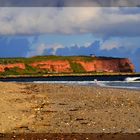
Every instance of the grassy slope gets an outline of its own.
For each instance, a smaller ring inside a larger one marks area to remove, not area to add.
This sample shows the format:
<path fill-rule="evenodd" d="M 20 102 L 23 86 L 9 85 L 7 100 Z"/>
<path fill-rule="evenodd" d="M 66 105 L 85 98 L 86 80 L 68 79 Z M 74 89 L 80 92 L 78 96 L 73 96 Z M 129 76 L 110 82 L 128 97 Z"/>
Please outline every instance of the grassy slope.
<path fill-rule="evenodd" d="M 111 59 L 118 59 L 120 58 L 106 57 L 98 57 L 82 56 L 55 56 L 52 55 L 48 56 L 38 56 L 27 58 L 20 57 L 14 58 L 0 58 L 0 64 L 14 63 L 19 62 L 23 62 L 27 64 L 31 62 L 37 61 L 50 60 L 68 60 L 70 61 L 78 59 L 85 61 L 90 61 L 100 59 L 100 60 L 104 59 L 102 60 Z"/>

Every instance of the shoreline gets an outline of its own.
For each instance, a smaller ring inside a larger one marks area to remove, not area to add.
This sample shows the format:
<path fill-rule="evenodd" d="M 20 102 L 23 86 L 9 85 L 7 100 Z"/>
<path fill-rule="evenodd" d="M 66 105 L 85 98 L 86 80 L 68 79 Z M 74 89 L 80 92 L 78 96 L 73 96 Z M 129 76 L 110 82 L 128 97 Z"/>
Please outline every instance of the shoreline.
<path fill-rule="evenodd" d="M 33 83 L 36 84 L 57 84 L 68 85 L 73 86 L 73 85 L 77 86 L 94 87 L 100 88 L 104 88 L 107 89 L 105 88 L 112 89 L 121 89 L 119 90 L 123 89 L 121 90 L 125 89 L 123 90 L 129 90 L 140 91 L 140 86 L 139 88 L 137 87 L 126 87 L 128 86 L 123 87 L 119 86 L 115 86 L 103 85 L 103 86 L 99 84 L 93 83 L 93 86 L 91 83 L 87 83 L 83 84 L 83 82 L 93 82 L 91 81 L 67 81 L 69 82 L 65 81 L 36 81 L 32 82 L 27 82 L 31 84 Z M 81 83 L 76 83 L 79 82 Z M 105 82 L 104 80 L 103 82 Z"/>
<path fill-rule="evenodd" d="M 140 72 L 130 73 L 92 73 L 88 72 L 90 73 L 53 73 L 42 75 L 14 75 L 0 76 L 0 78 L 33 78 L 31 77 L 35 78 L 42 77 L 47 77 L 45 78 L 50 77 L 58 77 L 61 76 L 59 77 L 63 76 L 67 76 L 65 77 L 70 76 L 82 76 L 80 77 L 85 76 L 125 76 L 123 75 L 129 76 L 133 76 L 134 75 L 135 76 L 140 75 Z"/>

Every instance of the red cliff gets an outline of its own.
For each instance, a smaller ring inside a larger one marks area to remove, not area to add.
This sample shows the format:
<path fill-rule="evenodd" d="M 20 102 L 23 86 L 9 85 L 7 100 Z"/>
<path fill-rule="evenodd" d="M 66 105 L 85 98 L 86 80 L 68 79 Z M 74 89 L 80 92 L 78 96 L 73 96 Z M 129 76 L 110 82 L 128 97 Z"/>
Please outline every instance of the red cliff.
<path fill-rule="evenodd" d="M 0 72 L 4 72 L 6 68 L 9 69 L 17 67 L 21 69 L 25 69 L 25 64 L 23 63 L 17 63 L 9 64 L 11 63 L 7 64 L 0 64 Z"/>
<path fill-rule="evenodd" d="M 84 68 L 87 72 L 95 71 L 96 72 L 132 72 L 134 71 L 134 67 L 133 65 L 128 59 L 124 58 L 125 59 L 109 59 L 105 60 L 107 59 L 102 60 L 104 59 L 100 60 L 101 59 L 94 60 L 90 62 L 78 61 L 75 63 L 80 63 Z"/>
<path fill-rule="evenodd" d="M 101 57 L 97 57 L 79 56 L 72 57 L 58 56 L 49 56 L 51 57 L 46 56 L 44 57 L 39 57 L 27 58 L 23 58 L 21 61 L 19 57 L 18 64 L 13 58 L 13 61 L 11 57 L 12 63 L 9 63 L 9 61 L 5 59 L 0 61 L 0 72 L 4 72 L 5 71 L 17 67 L 15 68 L 19 68 L 18 71 L 21 74 L 28 73 L 32 74 L 32 72 L 36 73 L 41 72 L 46 73 L 50 72 L 63 73 L 82 72 L 134 72 L 134 67 L 130 60 L 126 58 L 115 58 Z M 2 63 L 3 61 L 3 65 Z"/>
<path fill-rule="evenodd" d="M 30 64 L 33 68 L 34 67 L 42 69 L 46 69 L 47 71 L 54 72 L 52 71 L 59 72 L 72 72 L 69 62 L 66 60 L 61 61 L 63 60 L 54 60 L 56 61 L 52 60 L 46 60 L 48 61 L 44 61 L 34 62 Z"/>

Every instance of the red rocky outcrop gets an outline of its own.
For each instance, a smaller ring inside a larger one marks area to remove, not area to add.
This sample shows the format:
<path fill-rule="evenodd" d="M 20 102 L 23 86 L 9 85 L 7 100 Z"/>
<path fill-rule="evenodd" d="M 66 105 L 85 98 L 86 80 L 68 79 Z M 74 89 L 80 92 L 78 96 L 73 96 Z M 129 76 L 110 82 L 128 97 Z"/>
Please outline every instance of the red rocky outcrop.
<path fill-rule="evenodd" d="M 132 63 L 128 60 L 130 59 L 124 58 L 120 59 L 106 59 L 102 60 L 104 59 L 100 60 L 101 59 L 94 60 L 90 62 L 81 61 L 77 61 L 77 63 L 81 64 L 86 71 L 89 72 L 93 71 L 102 72 L 132 72 L 134 71 L 134 67 Z"/>
<path fill-rule="evenodd" d="M 75 63 L 79 64 L 84 68 L 85 72 L 94 72 L 92 71 L 99 72 L 134 72 L 134 68 L 133 64 L 128 60 L 130 59 L 124 58 L 94 58 L 89 60 L 91 61 L 85 61 L 80 58 L 78 58 L 74 60 L 71 60 L 71 63 Z M 72 68 L 69 61 L 67 60 L 44 60 L 40 61 L 35 61 L 31 63 L 27 64 L 29 65 L 36 68 L 48 70 L 46 71 L 50 72 L 55 72 L 59 73 L 64 72 L 73 72 Z M 17 67 L 21 69 L 25 69 L 26 68 L 24 63 L 16 63 L 12 64 L 0 64 L 0 72 L 4 72 L 5 70 L 5 68 L 12 68 Z"/>
<path fill-rule="evenodd" d="M 35 62 L 31 64 L 29 64 L 33 67 L 44 69 L 47 69 L 48 71 L 63 72 L 72 72 L 71 69 L 69 62 L 66 60 L 54 60 L 56 61 L 52 60 L 46 60 L 48 61 L 43 61 Z"/>
<path fill-rule="evenodd" d="M 23 63 L 16 63 L 12 64 L 0 64 L 0 72 L 4 72 L 5 70 L 5 68 L 10 68 L 8 69 L 12 68 L 17 67 L 21 69 L 25 69 L 25 64 Z"/>

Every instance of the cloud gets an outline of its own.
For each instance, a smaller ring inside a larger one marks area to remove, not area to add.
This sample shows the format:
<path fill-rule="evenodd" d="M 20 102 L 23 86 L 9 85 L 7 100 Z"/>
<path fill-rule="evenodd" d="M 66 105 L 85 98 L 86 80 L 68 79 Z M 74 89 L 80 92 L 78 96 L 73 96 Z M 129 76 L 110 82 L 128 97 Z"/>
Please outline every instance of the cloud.
<path fill-rule="evenodd" d="M 96 6 L 101 7 L 116 7 L 123 6 L 127 7 L 132 6 L 130 7 L 134 6 L 135 7 L 140 5 L 140 1 L 136 0 L 131 1 L 133 0 L 76 0 L 78 1 L 74 0 L 63 0 L 64 6 L 71 6 L 75 7 L 75 6 L 79 7 L 83 6 L 83 7 L 87 6 L 88 7 L 98 7 Z"/>
<path fill-rule="evenodd" d="M 30 50 L 27 55 L 28 56 L 42 55 L 44 51 L 46 48 L 45 44 L 41 44 L 35 48 Z"/>
<path fill-rule="evenodd" d="M 56 43 L 52 44 L 47 44 L 41 43 L 43 44 L 35 44 L 35 46 L 32 46 L 32 47 L 29 52 L 28 51 L 27 57 L 39 55 L 44 55 L 45 50 L 51 49 L 51 54 L 54 55 L 56 54 L 57 49 L 62 48 L 64 48 L 64 46 L 60 44 Z"/>
<path fill-rule="evenodd" d="M 0 2 L 0 6 L 14 6 L 12 7 L 19 6 L 26 6 L 26 7 L 30 6 L 34 7 L 35 6 L 39 6 L 37 7 L 41 6 L 52 7 L 60 6 L 65 7 L 63 6 L 72 7 L 77 7 L 75 6 L 79 7 L 83 6 L 83 7 L 87 6 L 89 7 L 102 6 L 100 7 L 105 6 L 127 6 L 125 7 L 134 6 L 138 6 L 140 5 L 140 1 L 138 0 L 132 0 L 134 1 L 130 0 L 1 0 Z"/>
<path fill-rule="evenodd" d="M 133 52 L 137 49 L 140 48 L 139 43 L 140 45 L 140 37 L 135 37 L 137 38 L 112 38 L 105 41 L 102 41 L 101 43 L 100 50 L 109 50 L 107 51 L 114 49 L 114 48 L 118 48 L 118 49 L 122 47 L 123 47 L 123 50 L 121 51 L 131 50 L 129 51 Z"/>
<path fill-rule="evenodd" d="M 57 55 L 57 50 L 61 50 L 60 49 L 64 50 L 66 47 L 68 50 L 73 49 L 73 55 L 75 50 L 74 48 L 78 48 L 78 50 L 82 48 L 81 47 L 85 48 L 85 50 L 92 44 L 91 42 L 87 42 L 79 44 L 78 43 L 76 44 L 77 43 L 73 44 L 68 45 L 70 46 L 65 46 L 60 43 L 46 44 L 48 43 L 40 43 L 40 44 L 35 42 L 35 45 L 33 42 L 30 48 L 30 50 L 27 55 L 27 57 L 39 55 L 49 55 L 47 54 L 52 55 Z M 66 54 L 60 54 L 63 55 L 67 55 L 70 53 L 68 52 L 64 53 Z M 76 51 L 75 53 L 77 53 Z"/>
<path fill-rule="evenodd" d="M 9 8 L 0 8 L 0 35 L 8 35 L 25 34 L 27 35 L 52 33 L 67 34 L 74 34 L 91 33 L 95 36 L 100 37 L 125 36 L 133 37 L 138 36 L 140 36 L 140 27 L 139 29 L 140 21 L 140 9 L 136 8 L 112 8 L 90 7 L 81 7 L 53 8 L 17 8 L 11 7 Z"/>

